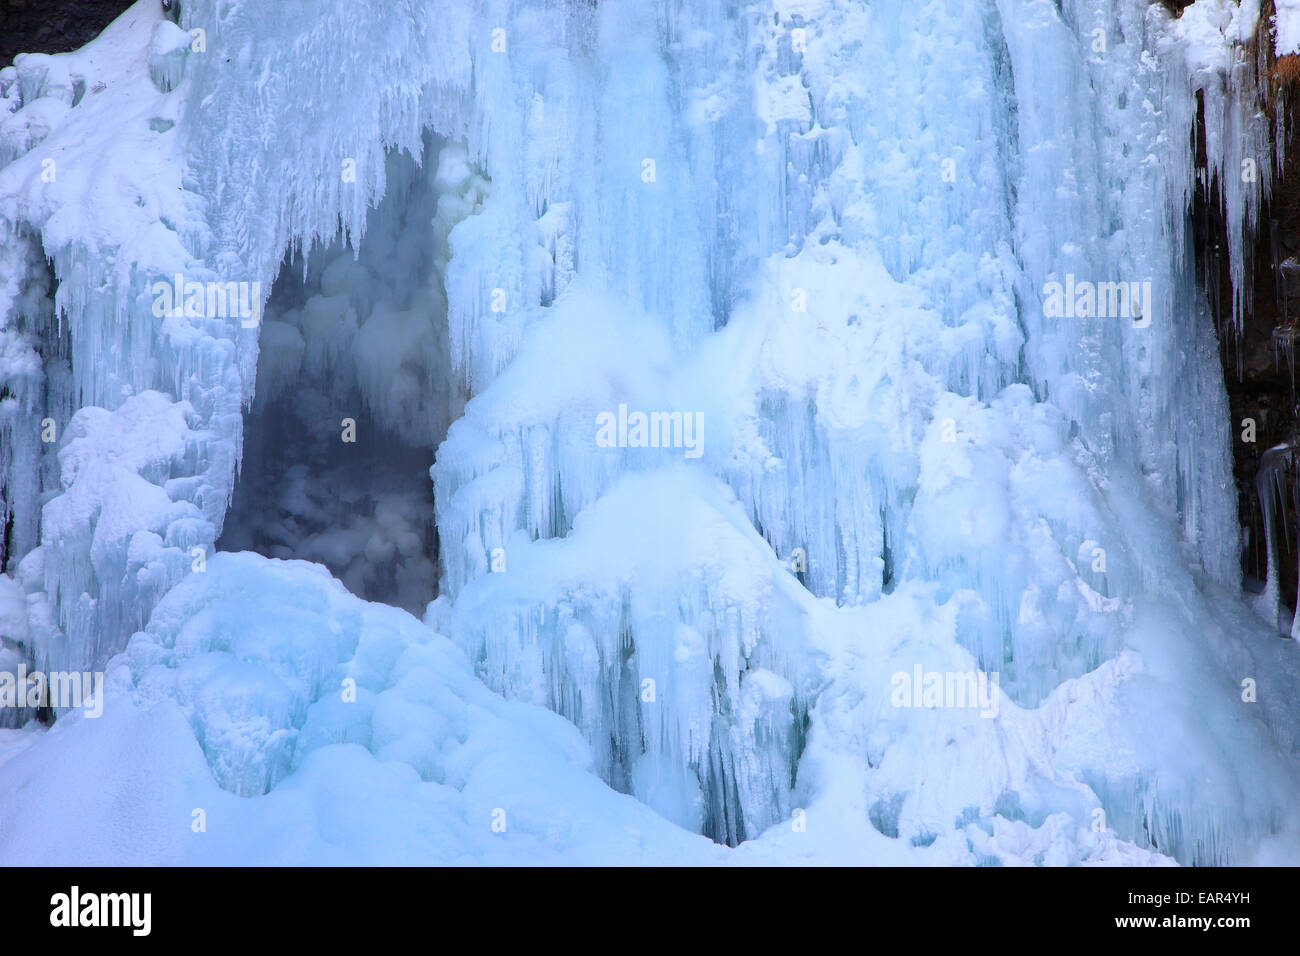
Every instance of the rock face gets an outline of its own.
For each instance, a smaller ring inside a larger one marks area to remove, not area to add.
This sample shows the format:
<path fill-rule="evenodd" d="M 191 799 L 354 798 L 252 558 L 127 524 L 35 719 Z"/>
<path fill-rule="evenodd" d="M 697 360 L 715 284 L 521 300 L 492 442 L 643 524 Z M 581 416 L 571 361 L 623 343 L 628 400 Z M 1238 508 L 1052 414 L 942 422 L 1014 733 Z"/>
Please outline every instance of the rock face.
<path fill-rule="evenodd" d="M 16 54 L 24 52 L 58 53 L 77 49 L 101 32 L 103 28 L 131 5 L 131 0 L 0 0 L 0 65 L 8 64 Z"/>
<path fill-rule="evenodd" d="M 1294 133 L 1300 114 L 1295 85 L 1275 71 L 1279 95 L 1285 96 L 1286 155 L 1261 222 L 1253 253 L 1251 295 L 1239 331 L 1231 323 L 1231 288 L 1226 259 L 1219 251 L 1225 247 L 1224 225 L 1217 213 L 1218 197 L 1198 197 L 1196 220 L 1198 267 L 1207 280 L 1207 289 L 1220 327 L 1220 351 L 1232 418 L 1234 465 L 1239 501 L 1239 517 L 1244 530 L 1243 572 L 1248 588 L 1265 577 L 1267 566 L 1263 511 L 1256 480 L 1263 453 L 1279 444 L 1300 442 L 1300 398 L 1296 349 L 1300 344 L 1300 158 Z M 1297 557 L 1300 553 L 1296 537 L 1300 484 L 1300 475 L 1289 473 L 1282 480 L 1283 498 L 1276 536 L 1281 590 L 1284 603 L 1293 609 L 1296 601 Z"/>

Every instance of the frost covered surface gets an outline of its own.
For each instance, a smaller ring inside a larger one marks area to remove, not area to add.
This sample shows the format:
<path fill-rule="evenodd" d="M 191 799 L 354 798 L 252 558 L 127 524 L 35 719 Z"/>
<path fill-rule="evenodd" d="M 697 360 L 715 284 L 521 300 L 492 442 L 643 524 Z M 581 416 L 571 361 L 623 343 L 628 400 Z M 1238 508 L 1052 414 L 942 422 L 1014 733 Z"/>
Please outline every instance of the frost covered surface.
<path fill-rule="evenodd" d="M 100 665 L 146 618 L 155 600 L 189 568 L 191 547 L 209 547 L 220 527 L 240 449 L 242 388 L 236 362 L 237 319 L 159 315 L 151 283 L 181 273 L 196 281 L 210 277 L 198 257 L 207 239 L 201 200 L 184 185 L 183 92 L 176 88 L 185 34 L 152 3 L 136 3 L 94 41 L 75 53 L 22 55 L 0 73 L 0 92 L 9 111 L 0 128 L 0 181 L 0 235 L 4 235 L 5 267 L 0 274 L 0 354 L 6 354 L 5 447 L 0 457 L 7 513 L 12 509 L 19 532 L 6 559 L 7 569 L 40 567 L 41 581 L 22 575 L 41 612 L 46 639 L 34 641 L 33 654 L 52 668 Z M 117 458 L 137 429 L 158 425 L 169 438 L 181 428 L 189 434 L 159 458 L 135 462 L 136 481 L 121 479 Z M 55 466 L 55 450 L 74 444 L 79 483 Z M 143 400 L 156 420 L 142 420 Z M 51 283 L 41 256 L 50 261 Z"/>
<path fill-rule="evenodd" d="M 206 575 L 192 575 L 161 602 L 148 629 L 137 634 L 108 671 L 104 716 L 62 720 L 36 741 L 0 739 L 5 829 L 0 855 L 7 863 L 157 864 L 604 863 L 633 859 L 659 863 L 718 860 L 718 847 L 675 827 L 629 797 L 609 791 L 587 768 L 590 753 L 574 728 L 549 711 L 495 697 L 475 678 L 460 651 L 401 610 L 360 601 L 316 565 L 269 560 L 253 554 L 221 554 L 210 563 Z M 196 806 L 207 811 L 206 833 L 191 830 Z M 354 681 L 356 702 L 343 702 L 344 679 Z M 497 809 L 504 811 L 504 833 L 490 827 Z"/>
<path fill-rule="evenodd" d="M 1274 161 L 1254 79 L 1258 3 L 1199 0 L 1178 18 L 1142 0 L 996 0 L 872 5 L 829 0 L 393 4 L 191 0 L 178 28 L 142 0 L 82 52 L 23 60 L 0 76 L 10 115 L 0 126 L 0 210 L 8 240 L 0 253 L 1 472 L 16 542 L 0 579 L 1 652 L 54 668 L 105 665 L 110 680 L 102 719 L 69 713 L 47 732 L 0 740 L 0 858 L 57 862 L 748 862 L 1130 864 L 1296 861 L 1297 658 L 1239 599 L 1226 406 L 1210 314 L 1195 280 L 1185 214 L 1196 176 L 1189 149 L 1198 92 L 1206 103 L 1206 157 L 1227 215 L 1238 311 L 1244 306 L 1246 246 Z M 356 506 L 347 465 L 318 452 L 351 413 L 430 474 L 438 551 L 420 539 L 420 496 L 405 484 Z M 182 270 L 189 279 L 257 282 L 270 298 L 258 329 L 228 317 L 156 317 L 148 285 Z M 895 674 L 998 675 L 988 708 L 898 706 Z M 1044 289 L 1073 282 L 1151 284 L 1141 315 L 1049 315 Z M 597 441 L 597 422 L 630 409 L 701 423 L 696 445 Z M 222 553 L 191 574 L 226 526 L 225 546 L 321 561 L 361 595 L 415 608 L 438 587 L 422 619 L 352 596 L 317 565 Z M 255 502 L 227 510 L 240 460 Z M 208 834 L 189 829 L 194 806 L 208 808 Z M 58 424 L 56 448 L 39 440 L 44 417 Z M 189 29 L 204 29 L 203 53 L 182 43 Z"/>
<path fill-rule="evenodd" d="M 1300 4 L 1293 0 L 1274 0 L 1275 13 L 1273 20 L 1275 31 L 1275 54 L 1280 56 L 1300 53 Z"/>

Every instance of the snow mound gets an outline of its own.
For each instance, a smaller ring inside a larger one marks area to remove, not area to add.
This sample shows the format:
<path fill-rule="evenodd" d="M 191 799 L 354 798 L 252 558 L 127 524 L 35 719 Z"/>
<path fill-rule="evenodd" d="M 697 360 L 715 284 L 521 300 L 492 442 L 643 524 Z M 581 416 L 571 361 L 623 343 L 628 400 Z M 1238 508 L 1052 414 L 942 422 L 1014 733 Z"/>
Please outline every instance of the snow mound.
<path fill-rule="evenodd" d="M 203 574 L 191 575 L 159 604 L 150 623 L 109 666 L 102 717 L 70 716 L 42 735 L 5 738 L 0 767 L 0 859 L 10 864 L 369 864 L 703 862 L 717 859 L 718 848 L 703 838 L 677 829 L 633 799 L 610 791 L 591 771 L 591 754 L 573 726 L 542 707 L 504 701 L 478 682 L 460 650 L 403 611 L 354 598 L 320 566 L 241 553 L 216 555 Z"/>

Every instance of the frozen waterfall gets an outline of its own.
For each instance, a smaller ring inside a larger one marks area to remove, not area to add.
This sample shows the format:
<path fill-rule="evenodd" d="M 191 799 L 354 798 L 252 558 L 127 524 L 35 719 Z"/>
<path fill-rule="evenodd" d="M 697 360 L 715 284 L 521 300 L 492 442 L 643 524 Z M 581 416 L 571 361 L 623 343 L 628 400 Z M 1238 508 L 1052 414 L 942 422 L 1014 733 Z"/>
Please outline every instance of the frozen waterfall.
<path fill-rule="evenodd" d="M 1147 0 L 510 0 L 185 0 L 174 23 L 155 0 L 141 0 L 76 53 L 24 55 L 0 72 L 0 650 L 6 668 L 104 673 L 101 718 L 58 703 L 0 713 L 0 861 L 106 862 L 129 826 L 135 862 L 1300 863 L 1300 665 L 1272 576 L 1261 615 L 1242 590 L 1230 419 L 1212 305 L 1197 274 L 1190 211 L 1199 183 L 1226 223 L 1230 326 L 1250 309 L 1250 250 L 1283 153 L 1259 0 L 1199 0 L 1177 13 Z M 197 806 L 228 835 L 205 843 L 189 830 Z"/>

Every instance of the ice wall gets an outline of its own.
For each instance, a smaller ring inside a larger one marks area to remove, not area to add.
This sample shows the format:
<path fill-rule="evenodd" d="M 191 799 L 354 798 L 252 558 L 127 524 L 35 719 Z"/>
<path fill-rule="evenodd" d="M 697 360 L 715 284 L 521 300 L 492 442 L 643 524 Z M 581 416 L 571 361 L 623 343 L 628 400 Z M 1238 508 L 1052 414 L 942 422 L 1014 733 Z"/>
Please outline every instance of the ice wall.
<path fill-rule="evenodd" d="M 191 39 L 149 2 L 135 5 L 81 51 L 56 56 L 24 55 L 0 72 L 0 88 L 8 113 L 0 129 L 0 232 L 5 238 L 3 321 L 6 391 L 16 400 L 6 408 L 4 468 L 5 506 L 19 529 L 6 554 L 6 570 L 21 580 L 30 612 L 30 635 L 9 635 L 41 669 L 64 670 L 100 665 L 145 621 L 154 602 L 210 549 L 222 519 L 239 450 L 243 388 L 236 359 L 239 318 L 159 308 L 152 284 L 178 274 L 196 282 L 217 279 L 198 259 L 208 237 L 200 198 L 185 186 L 182 127 L 184 95 L 176 86 Z"/>
<path fill-rule="evenodd" d="M 499 126 L 541 115 L 564 136 L 573 185 L 520 152 L 484 156 L 491 179 L 549 183 L 545 207 L 573 209 L 578 271 L 563 295 L 537 310 L 510 366 L 472 401 L 440 450 L 435 474 L 449 608 L 430 617 L 463 639 L 491 685 L 560 710 L 588 732 L 616 784 L 728 843 L 762 832 L 815 792 L 822 747 L 875 769 L 863 781 L 891 835 L 924 843 L 956 831 L 976 849 L 983 820 L 1014 818 L 1046 842 L 1049 811 L 1006 811 L 1007 805 L 1061 806 L 1061 775 L 1095 788 L 1070 814 L 1081 829 L 1102 808 L 1128 838 L 1187 859 L 1220 860 L 1273 825 L 1272 797 L 1246 796 L 1221 758 L 1203 755 L 1227 797 L 1253 806 L 1245 821 L 1197 805 L 1192 762 L 1155 747 L 1123 770 L 1087 758 L 1024 777 L 1020 758 L 969 744 L 993 762 L 939 799 L 922 796 L 945 766 L 925 728 L 878 707 L 888 675 L 956 645 L 1020 707 L 1046 709 L 1076 680 L 1100 697 L 1093 716 L 1118 740 L 1126 721 L 1143 719 L 1114 663 L 1169 615 L 1199 621 L 1199 588 L 1236 588 L 1236 538 L 1224 401 L 1211 319 L 1195 280 L 1185 226 L 1197 90 L 1206 98 L 1208 158 L 1243 244 L 1273 159 L 1244 48 L 1254 13 L 1221 3 L 1178 22 L 1147 4 L 936 3 L 919 6 L 826 3 L 636 10 L 602 3 L 583 32 L 600 54 L 557 75 L 526 69 Z M 620 405 L 703 414 L 704 454 L 692 464 L 681 450 L 592 449 L 593 420 Z M 885 603 L 944 618 L 932 650 L 901 644 L 855 677 L 825 666 L 810 680 L 797 663 L 903 627 Z M 1052 315 L 1044 300 L 1048 282 L 1148 283 L 1148 298 L 1131 314 Z M 711 473 L 767 542 L 694 542 L 698 502 L 728 499 L 719 483 L 682 488 L 678 468 Z M 822 615 L 780 596 L 793 573 L 815 595 L 864 612 Z M 1196 679 L 1229 707 L 1244 676 L 1209 669 Z M 723 676 L 694 690 L 680 672 L 700 654 Z M 730 778 L 738 752 L 768 781 L 743 792 Z M 683 302 L 709 302 L 711 322 L 682 324 L 672 309 Z M 472 264 L 485 256 L 472 219 L 451 239 L 474 237 Z M 757 633 L 735 642 L 732 621 L 758 620 Z M 451 286 L 451 310 L 485 303 Z M 662 287 L 663 262 L 670 262 L 672 304 L 656 298 Z M 1208 29 L 1217 31 L 1219 62 L 1205 62 Z M 878 740 L 849 757 L 835 740 Z M 677 603 L 665 623 L 640 611 Z M 647 234 L 666 237 L 651 254 L 640 245 Z M 593 533 L 597 513 L 616 545 Z M 1237 176 L 1247 158 L 1260 175 Z"/>
<path fill-rule="evenodd" d="M 252 398 L 258 330 L 203 317 L 157 322 L 145 283 L 181 268 L 202 279 L 272 283 L 285 257 L 343 237 L 364 248 L 367 213 L 389 188 L 389 152 L 425 157 L 427 133 L 453 144 L 432 222 L 446 297 L 446 364 L 458 398 L 433 468 L 441 585 L 425 619 L 457 640 L 491 689 L 555 709 L 585 733 L 601 775 L 675 822 L 764 858 L 911 855 L 934 862 L 1150 860 L 1145 849 L 1186 862 L 1242 861 L 1271 839 L 1290 851 L 1296 662 L 1239 604 L 1226 409 L 1212 323 L 1194 278 L 1186 228 L 1197 93 L 1205 100 L 1206 155 L 1227 213 L 1240 309 L 1246 243 L 1274 158 L 1252 71 L 1257 4 L 1199 0 L 1178 19 L 1143 0 L 934 0 L 914 5 L 817 0 L 393 4 L 192 0 L 175 30 L 142 1 L 104 36 L 130 54 L 102 94 L 122 95 L 136 124 L 102 148 L 121 162 L 121 222 L 77 219 L 77 183 L 42 189 L 39 150 L 0 170 L 0 204 L 28 251 L 6 254 L 7 315 L 50 315 L 31 237 L 53 258 L 72 366 L 63 401 L 82 417 L 65 431 L 55 495 L 22 570 L 37 660 L 97 661 L 118 648 L 221 525 L 240 452 L 239 404 Z M 898 706 L 891 678 L 914 669 L 999 676 L 988 710 Z M 64 93 L 39 59 L 0 79 L 20 94 L 23 144 Z M 1137 309 L 1052 311 L 1049 284 L 1138 284 Z M 166 437 L 147 455 L 119 456 L 112 437 L 145 415 Z M 639 411 L 678 425 L 668 442 L 639 442 L 622 423 Z M 45 137 L 107 136 L 78 105 Z M 90 474 L 131 486 L 134 512 L 116 518 L 124 490 L 76 484 Z M 29 515 L 40 489 L 30 484 L 11 508 Z M 126 170 L 132 153 L 159 158 L 153 170 Z M 202 53 L 179 39 L 202 29 Z"/>
<path fill-rule="evenodd" d="M 574 209 L 578 272 L 563 295 L 537 312 L 512 364 L 472 401 L 440 450 L 435 473 L 449 607 L 430 614 L 465 642 L 491 685 L 564 712 L 608 755 L 608 777 L 671 816 L 729 843 L 765 830 L 855 765 L 877 830 L 920 845 L 963 839 L 972 854 L 1009 819 L 1043 858 L 1087 858 L 1088 820 L 1099 810 L 1125 838 L 1186 860 L 1232 859 L 1277 825 L 1289 770 L 1268 755 L 1272 733 L 1291 751 L 1295 724 L 1282 715 L 1293 664 L 1265 679 L 1235 655 L 1276 651 L 1242 616 L 1217 621 L 1200 594 L 1236 590 L 1236 539 L 1226 415 L 1212 322 L 1195 279 L 1184 219 L 1192 188 L 1196 94 L 1205 97 L 1208 164 L 1233 223 L 1235 275 L 1273 161 L 1248 47 L 1255 11 L 1223 3 L 1195 9 L 1180 23 L 1148 4 L 1001 2 L 920 5 L 814 3 L 637 10 L 602 3 L 584 33 L 600 52 L 591 71 L 524 71 L 501 125 L 541 114 L 567 133 L 565 159 L 598 198 L 517 152 L 484 157 L 492 179 L 550 183 L 546 207 Z M 1000 676 L 1009 702 L 1048 724 L 1022 736 L 1011 715 L 992 722 L 1019 740 L 1045 739 L 1048 755 L 984 744 L 979 721 L 962 721 L 970 769 L 950 787 L 939 730 L 893 712 L 880 689 L 889 676 L 935 654 Z M 703 414 L 704 454 L 693 465 L 680 450 L 591 449 L 594 419 L 620 405 Z M 720 484 L 681 488 L 683 466 L 725 483 L 764 541 L 694 543 L 697 501 L 728 500 Z M 1049 282 L 1137 283 L 1147 296 L 1132 312 L 1053 315 L 1045 300 Z M 1063 741 L 1077 734 L 1046 715 L 1078 696 L 1089 700 L 1091 730 L 1126 756 L 1119 760 Z M 1129 730 L 1165 712 L 1199 742 L 1195 755 L 1129 741 Z M 674 302 L 708 301 L 712 322 L 685 324 L 641 282 L 669 260 Z M 783 594 L 771 557 L 782 559 L 814 595 L 862 612 L 821 614 Z M 1243 788 L 1225 748 L 1235 733 L 1256 741 L 1264 787 Z M 869 668 L 842 661 L 843 647 L 890 640 L 899 641 Z M 1180 704 L 1176 689 L 1225 709 L 1210 729 Z M 1274 680 L 1266 707 L 1242 707 L 1240 682 Z M 742 790 L 728 774 L 739 752 L 767 784 Z M 712 660 L 715 684 L 690 690 L 687 661 Z M 758 620 L 757 633 L 734 642 L 732 621 Z M 650 257 L 639 245 L 647 234 L 669 236 Z M 938 617 L 919 645 L 901 636 Z M 660 53 L 644 56 L 648 31 L 656 30 Z M 1054 835 L 1053 807 L 1072 821 Z M 1067 800 L 1071 779 L 1092 789 Z M 641 548 L 662 532 L 675 544 Z M 694 209 L 696 232 L 676 225 Z M 818 660 L 811 681 L 797 663 Z"/>

